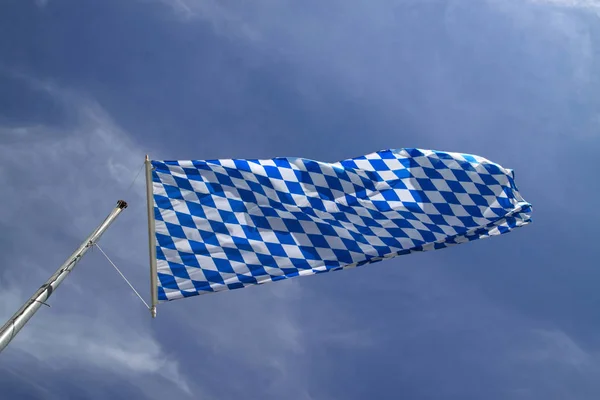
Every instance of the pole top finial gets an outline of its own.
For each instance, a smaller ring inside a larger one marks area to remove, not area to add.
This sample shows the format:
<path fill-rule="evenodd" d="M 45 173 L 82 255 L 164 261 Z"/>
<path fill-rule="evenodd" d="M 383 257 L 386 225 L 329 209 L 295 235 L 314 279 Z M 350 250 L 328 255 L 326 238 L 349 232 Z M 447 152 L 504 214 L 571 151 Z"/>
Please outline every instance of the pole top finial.
<path fill-rule="evenodd" d="M 124 209 L 127 208 L 128 205 L 126 201 L 122 200 L 118 200 L 117 205 L 120 209 Z"/>

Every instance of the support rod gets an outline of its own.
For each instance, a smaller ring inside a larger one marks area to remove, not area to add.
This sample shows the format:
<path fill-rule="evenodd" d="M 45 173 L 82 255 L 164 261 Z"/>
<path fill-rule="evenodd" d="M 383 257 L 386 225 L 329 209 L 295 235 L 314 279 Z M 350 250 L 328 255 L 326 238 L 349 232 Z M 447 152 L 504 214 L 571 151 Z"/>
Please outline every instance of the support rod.
<path fill-rule="evenodd" d="M 73 269 L 78 262 L 91 247 L 96 243 L 111 224 L 123 210 L 127 207 L 127 203 L 123 200 L 119 200 L 116 206 L 106 218 L 85 240 L 79 247 L 60 267 L 33 295 L 0 329 L 0 352 L 5 348 L 35 313 L 47 300 L 60 284 Z"/>
<path fill-rule="evenodd" d="M 145 159 L 146 181 L 147 206 L 148 220 L 148 230 L 149 248 L 150 270 L 151 312 L 152 318 L 156 318 L 156 306 L 158 302 L 157 281 L 157 266 L 156 255 L 155 228 L 154 203 L 153 197 L 152 166 L 147 154 Z"/>

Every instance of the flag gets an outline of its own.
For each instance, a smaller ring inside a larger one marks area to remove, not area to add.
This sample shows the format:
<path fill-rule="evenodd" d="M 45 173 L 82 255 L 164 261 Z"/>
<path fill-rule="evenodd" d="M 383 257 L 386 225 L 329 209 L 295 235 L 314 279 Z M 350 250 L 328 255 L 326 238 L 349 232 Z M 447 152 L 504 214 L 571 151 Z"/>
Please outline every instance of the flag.
<path fill-rule="evenodd" d="M 154 203 L 158 298 L 161 302 L 207 293 L 240 288 L 295 277 L 355 267 L 414 252 L 444 248 L 451 245 L 502 234 L 529 223 L 531 207 L 520 195 L 515 184 L 513 171 L 475 155 L 415 149 L 382 151 L 335 163 L 329 163 L 300 158 L 196 160 L 182 161 L 152 161 L 152 188 Z"/>

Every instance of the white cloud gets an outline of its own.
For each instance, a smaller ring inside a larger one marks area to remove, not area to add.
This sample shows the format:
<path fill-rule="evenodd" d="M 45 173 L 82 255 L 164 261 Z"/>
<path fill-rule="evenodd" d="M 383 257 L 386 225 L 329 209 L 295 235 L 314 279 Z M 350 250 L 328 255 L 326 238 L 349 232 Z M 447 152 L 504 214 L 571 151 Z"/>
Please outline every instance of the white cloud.
<path fill-rule="evenodd" d="M 600 14 L 600 1 L 596 0 L 527 0 L 533 3 L 542 4 L 547 4 L 562 7 L 575 8 L 586 9 L 594 11 Z"/>
<path fill-rule="evenodd" d="M 202 353 L 213 350 L 224 358 L 233 357 L 240 368 L 266 369 L 280 378 L 272 389 L 283 394 L 291 386 L 300 385 L 301 371 L 293 375 L 288 372 L 295 368 L 289 355 L 303 354 L 305 343 L 301 327 L 288 308 L 288 301 L 300 295 L 298 283 L 286 282 L 236 295 L 214 295 L 214 299 L 187 300 L 159 307 L 159 319 L 151 321 L 149 314 L 98 252 L 90 251 L 49 301 L 53 308 L 40 310 L 9 346 L 5 352 L 28 354 L 51 368 L 65 368 L 80 365 L 130 377 L 150 398 L 161 397 L 162 392 L 148 389 L 158 385 L 155 380 L 167 380 L 186 394 L 203 392 L 201 381 L 190 382 L 179 363 L 196 359 L 192 352 Z M 140 174 L 132 188 L 128 188 L 143 162 L 144 153 L 94 100 L 50 83 L 12 74 L 48 94 L 74 112 L 76 123 L 58 128 L 41 125 L 0 126 L 0 140 L 13 138 L 0 145 L 0 187 L 11 187 L 15 196 L 0 196 L 0 222 L 20 227 L 23 231 L 18 240 L 36 244 L 30 253 L 20 253 L 10 262 L 14 267 L 0 272 L 0 319 L 7 319 L 34 290 L 43 283 L 64 259 L 107 214 L 120 197 L 130 204 L 101 239 L 103 249 L 123 271 L 143 296 L 147 294 L 147 238 L 144 173 Z M 152 326 L 164 326 L 169 323 L 177 324 L 169 330 L 169 341 L 163 344 L 154 335 Z M 245 308 L 254 312 L 239 312 L 241 298 Z M 181 345 L 191 353 L 180 354 Z M 185 357 L 180 361 L 172 353 Z M 69 235 L 65 239 L 58 232 Z"/>
<path fill-rule="evenodd" d="M 523 358 L 532 361 L 542 363 L 556 363 L 576 368 L 594 367 L 596 370 L 600 366 L 593 356 L 582 349 L 578 343 L 564 331 L 558 329 L 550 330 L 538 329 L 531 332 L 534 343 L 528 351 L 522 354 Z"/>
<path fill-rule="evenodd" d="M 57 128 L 42 126 L 0 126 L 0 152 L 0 187 L 11 187 L 11 195 L 0 198 L 0 222 L 18 228 L 31 246 L 31 252 L 20 252 L 10 262 L 12 268 L 4 269 L 0 278 L 0 320 L 7 320 L 37 287 L 47 279 L 78 243 L 56 237 L 59 232 L 66 232 L 81 241 L 106 216 L 119 198 L 124 197 L 131 204 L 102 238 L 104 250 L 127 267 L 125 271 L 136 284 L 147 281 L 147 270 L 133 267 L 144 265 L 147 260 L 143 173 L 131 190 L 127 189 L 143 161 L 143 153 L 94 101 L 54 85 L 20 77 L 37 89 L 48 93 L 65 107 L 75 111 L 77 121 L 74 125 Z M 141 312 L 136 299 L 121 307 L 118 303 L 129 290 L 116 274 L 96 252 L 89 252 L 50 300 L 51 308 L 42 307 L 4 352 L 16 357 L 19 352 L 28 354 L 49 368 L 81 366 L 101 369 L 119 375 L 141 380 L 140 389 L 145 391 L 157 385 L 142 383 L 151 376 L 169 381 L 184 393 L 191 395 L 191 388 L 180 370 L 178 360 L 166 353 L 149 328 L 149 313 Z M 103 291 L 93 293 L 94 284 L 103 287 Z M 159 397 L 160 391 L 153 393 L 149 391 L 148 398 Z M 79 280 L 82 272 L 91 280 Z M 113 286 L 121 295 L 114 295 Z M 125 236 L 127 246 L 122 245 Z"/>
<path fill-rule="evenodd" d="M 43 309 L 36 314 L 24 329 L 20 332 L 9 346 L 11 351 L 16 350 L 28 354 L 40 362 L 44 363 L 50 368 L 73 364 L 104 369 L 120 375 L 124 374 L 132 376 L 157 375 L 172 382 L 184 392 L 191 394 L 189 386 L 179 370 L 178 362 L 164 353 L 160 345 L 147 331 L 147 327 L 119 318 L 117 311 L 99 307 L 89 315 L 78 313 L 67 313 L 52 309 Z M 14 287 L 10 287 L 0 293 L 0 316 L 4 321 L 14 312 L 27 297 L 24 292 Z"/>

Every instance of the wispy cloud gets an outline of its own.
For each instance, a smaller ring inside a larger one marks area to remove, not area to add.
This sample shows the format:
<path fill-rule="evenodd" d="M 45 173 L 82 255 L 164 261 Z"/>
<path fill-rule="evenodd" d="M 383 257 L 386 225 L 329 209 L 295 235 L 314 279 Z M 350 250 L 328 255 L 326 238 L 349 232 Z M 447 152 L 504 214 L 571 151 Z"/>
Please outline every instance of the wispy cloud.
<path fill-rule="evenodd" d="M 370 397 L 523 399 L 594 398 L 600 393 L 596 337 L 597 272 L 589 261 L 594 259 L 595 205 L 598 189 L 593 162 L 598 149 L 598 42 L 593 8 L 523 0 L 341 1 L 151 1 L 107 1 L 90 4 L 51 2 L 46 7 L 64 7 L 57 13 L 41 12 L 29 1 L 34 25 L 22 28 L 22 8 L 0 16 L 14 34 L 0 44 L 7 63 L 51 82 L 20 76 L 31 92 L 10 81 L 0 98 L 26 112 L 0 112 L 0 222 L 2 255 L 0 317 L 8 317 L 49 275 L 121 197 L 131 204 L 101 240 L 104 249 L 142 293 L 147 293 L 148 271 L 143 178 L 127 190 L 146 153 L 191 157 L 269 154 L 316 156 L 330 161 L 387 146 L 416 145 L 475 152 L 515 169 L 523 191 L 538 206 L 532 230 L 468 247 L 392 260 L 386 264 L 163 304 L 155 321 L 98 252 L 89 253 L 64 284 L 1 357 L 0 386 L 35 391 L 33 398 L 150 398 L 191 397 L 289 399 L 361 399 Z M 79 14 L 90 9 L 99 25 L 113 27 L 101 34 Z M 80 384 L 78 378 L 91 375 L 95 378 Z M 109 380 L 114 393 L 102 392 Z M 161 148 L 143 148 L 147 142 Z"/>
<path fill-rule="evenodd" d="M 10 345 L 11 352 L 19 351 L 28 354 L 39 362 L 50 368 L 58 368 L 62 365 L 69 365 L 73 364 L 104 369 L 119 374 L 123 374 L 133 377 L 156 375 L 170 381 L 187 394 L 192 394 L 185 378 L 181 375 L 178 362 L 164 353 L 160 344 L 148 332 L 147 326 L 120 319 L 114 310 L 88 305 L 92 315 L 75 312 L 62 312 L 58 310 L 43 310 L 37 314 Z M 0 294 L 0 318 L 7 319 L 26 298 L 26 293 L 13 287 L 9 287 Z"/>
<path fill-rule="evenodd" d="M 22 76 L 28 84 L 48 93 L 65 106 L 76 111 L 77 123 L 63 133 L 46 126 L 0 126 L 0 186 L 12 188 L 13 196 L 3 196 L 1 202 L 0 223 L 15 227 L 33 246 L 32 251 L 17 254 L 13 262 L 15 267 L 1 272 L 0 318 L 6 320 L 58 266 L 60 257 L 66 257 L 77 245 L 77 238 L 83 239 L 123 194 L 133 206 L 123 214 L 124 223 L 117 223 L 106 235 L 107 250 L 128 266 L 144 264 L 135 260 L 138 254 L 147 254 L 143 249 L 145 230 L 143 215 L 143 174 L 130 191 L 126 191 L 143 160 L 143 152 L 128 140 L 128 135 L 116 125 L 98 104 L 89 99 L 49 83 L 44 83 Z M 158 376 L 170 381 L 184 393 L 192 394 L 186 379 L 180 372 L 178 361 L 167 355 L 142 318 L 149 315 L 127 312 L 114 301 L 107 301 L 111 295 L 110 287 L 114 286 L 124 294 L 128 290 L 95 254 L 87 254 L 78 269 L 101 268 L 87 277 L 108 275 L 114 279 L 104 280 L 104 290 L 91 295 L 89 282 L 77 280 L 77 268 L 49 302 L 56 307 L 41 310 L 20 333 L 5 352 L 26 353 L 50 367 L 64 363 L 90 366 L 133 377 Z M 53 237 L 61 231 L 74 239 L 53 244 Z M 49 252 L 48 263 L 41 265 L 35 251 Z M 143 272 L 129 268 L 135 281 L 140 282 Z M 132 238 L 127 246 L 120 246 L 122 236 Z M 132 300 L 130 308 L 132 312 L 139 309 Z"/>
<path fill-rule="evenodd" d="M 542 4 L 552 5 L 560 7 L 574 8 L 585 9 L 590 10 L 596 12 L 600 17 L 600 2 L 597 0 L 527 0 L 533 3 Z"/>
<path fill-rule="evenodd" d="M 589 96 L 590 83 L 595 77 L 595 33 L 573 10 L 595 11 L 600 3 L 592 0 L 487 0 L 469 3 L 461 0 L 425 1 L 387 0 L 375 3 L 362 0 L 353 2 L 351 7 L 345 2 L 338 0 L 299 5 L 292 1 L 275 2 L 268 0 L 260 0 L 249 3 L 236 0 L 225 2 L 209 0 L 156 0 L 171 6 L 182 3 L 196 22 L 211 25 L 216 33 L 244 44 L 268 60 L 286 60 L 308 82 L 324 79 L 346 97 L 380 118 L 398 124 L 413 123 L 418 126 L 421 138 L 438 133 L 443 136 L 449 122 L 462 116 L 469 116 L 470 125 L 462 128 L 474 132 L 489 129 L 483 122 L 500 115 L 507 120 L 521 118 L 522 108 L 514 103 L 494 96 L 512 97 L 517 89 L 531 97 L 531 107 L 564 110 L 572 96 Z M 309 84 L 298 85 L 297 92 L 314 104 L 319 104 L 320 91 Z M 466 72 L 475 73 L 486 85 L 487 103 L 474 98 L 473 77 Z M 495 90 L 492 75 L 516 81 L 514 85 Z M 580 134 L 584 137 L 594 130 L 597 118 L 586 122 Z M 517 68 L 509 68 L 509 60 L 513 53 L 524 59 Z M 548 95 L 533 90 L 536 81 L 528 76 L 544 82 Z M 427 122 L 413 120 L 412 115 L 431 114 Z M 499 31 L 519 36 L 519 40 L 503 39 Z M 476 30 L 477 34 L 465 41 L 463 35 L 472 35 Z M 414 23 L 413 15 L 419 15 L 420 23 Z M 491 24 L 482 25 L 480 16 Z M 408 92 L 412 101 L 404 99 Z M 551 62 L 555 68 L 545 68 Z M 556 12 L 557 6 L 565 12 Z"/>
<path fill-rule="evenodd" d="M 596 373 L 600 373 L 600 363 L 598 358 L 582 349 L 580 345 L 571 337 L 565 332 L 559 329 L 537 329 L 531 331 L 532 341 L 530 349 L 520 354 L 523 359 L 531 362 L 540 363 L 554 363 L 579 369 L 592 368 Z"/>
<path fill-rule="evenodd" d="M 149 314 L 98 252 L 91 251 L 50 299 L 53 308 L 41 310 L 21 332 L 6 351 L 26 353 L 47 365 L 85 365 L 129 377 L 152 398 L 160 396 L 161 391 L 152 392 L 142 381 L 153 376 L 168 380 L 183 393 L 196 396 L 203 391 L 201 381 L 191 384 L 180 359 L 174 358 L 165 348 L 184 346 L 197 353 L 216 352 L 224 361 L 233 358 L 240 368 L 269 370 L 279 378 L 271 390 L 283 394 L 289 387 L 299 385 L 302 371 L 290 376 L 291 356 L 304 353 L 305 340 L 302 329 L 287 303 L 299 297 L 299 286 L 291 281 L 247 294 L 244 304 L 250 312 L 239 313 L 239 298 L 219 295 L 200 306 L 192 300 L 163 306 L 159 310 L 160 326 L 177 325 L 168 335 L 157 337 L 150 324 Z M 99 104 L 88 97 L 46 81 L 39 81 L 24 75 L 11 75 L 50 95 L 63 106 L 72 110 L 74 123 L 66 127 L 54 128 L 45 125 L 15 124 L 0 127 L 0 186 L 11 187 L 16 195 L 0 200 L 0 222 L 19 229 L 20 248 L 15 248 L 14 268 L 0 272 L 3 291 L 0 295 L 0 318 L 8 318 L 37 286 L 44 281 L 92 228 L 96 226 L 120 197 L 126 199 L 130 205 L 102 238 L 102 246 L 143 294 L 147 292 L 147 235 L 145 203 L 145 185 L 142 173 L 133 184 L 133 179 L 143 162 L 144 151 L 130 140 L 129 134 L 119 127 Z M 37 244 L 29 253 L 22 252 L 28 242 Z M 197 371 L 197 367 L 185 359 L 186 368 Z M 50 254 L 47 264 L 42 264 L 43 254 Z"/>

